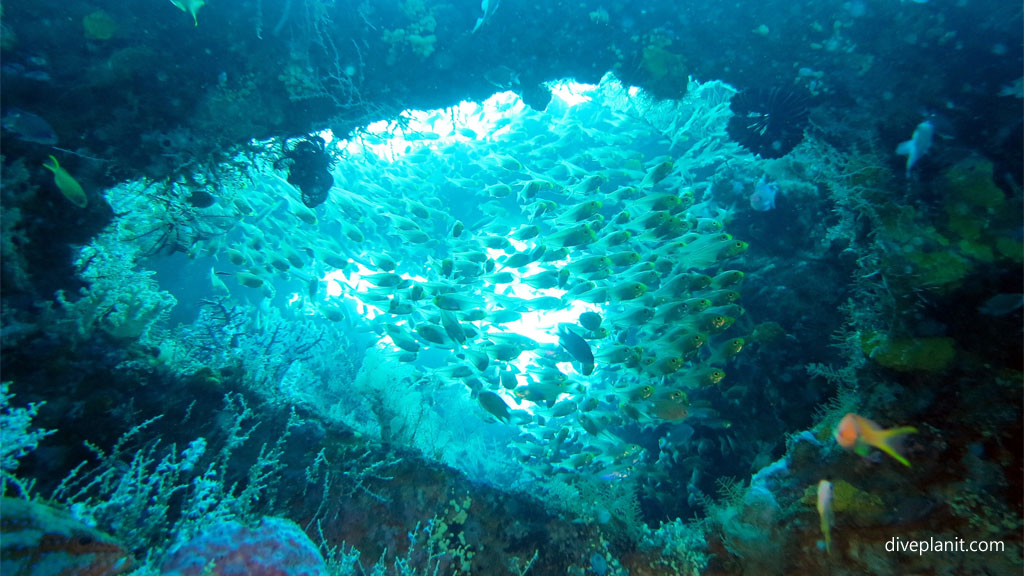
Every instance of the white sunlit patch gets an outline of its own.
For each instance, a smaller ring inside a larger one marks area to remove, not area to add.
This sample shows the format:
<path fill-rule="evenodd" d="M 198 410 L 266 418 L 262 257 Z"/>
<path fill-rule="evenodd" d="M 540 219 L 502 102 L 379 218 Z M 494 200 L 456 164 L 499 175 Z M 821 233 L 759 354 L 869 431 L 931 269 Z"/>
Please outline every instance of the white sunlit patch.
<path fill-rule="evenodd" d="M 343 294 L 343 290 L 341 284 L 333 276 L 334 272 L 328 274 L 324 277 L 327 287 L 326 292 L 328 297 L 333 298 L 340 298 Z"/>
<path fill-rule="evenodd" d="M 509 130 L 510 120 L 522 116 L 528 108 L 519 95 L 511 91 L 501 91 L 481 102 L 465 101 L 446 109 L 424 110 L 409 109 L 400 113 L 401 123 L 390 120 L 381 120 L 367 124 L 352 140 L 337 138 L 329 128 L 317 133 L 329 146 L 333 141 L 341 151 L 354 156 L 369 154 L 390 162 L 396 161 L 399 157 L 423 147 L 437 149 L 457 141 L 483 140 Z M 546 83 L 554 96 L 570 107 L 593 100 L 587 93 L 595 91 L 599 86 L 567 80 Z M 635 96 L 640 92 L 638 87 L 628 87 L 629 96 Z"/>
<path fill-rule="evenodd" d="M 574 106 L 582 103 L 591 101 L 592 99 L 587 93 L 596 90 L 597 85 L 579 83 L 572 81 L 559 81 L 548 84 L 554 96 L 565 102 L 569 106 Z"/>
<path fill-rule="evenodd" d="M 342 150 L 352 155 L 370 154 L 387 161 L 394 162 L 400 157 L 421 148 L 437 149 L 457 141 L 481 140 L 503 131 L 511 119 L 521 116 L 526 107 L 519 96 L 513 92 L 498 92 L 483 102 L 464 101 L 455 106 L 444 109 L 428 110 L 406 110 L 399 114 L 401 122 L 382 120 L 368 124 L 352 140 L 340 140 L 337 145 Z"/>
<path fill-rule="evenodd" d="M 542 344 L 558 344 L 558 325 L 562 323 L 575 324 L 581 312 L 597 309 L 594 305 L 579 301 L 571 301 L 567 307 L 556 310 L 543 310 L 523 312 L 520 319 L 503 325 L 506 331 L 516 333 L 530 338 Z M 565 294 L 564 290 L 553 288 L 539 290 L 517 282 L 509 285 L 512 295 L 523 300 L 530 300 L 536 298 L 550 296 L 561 298 Z"/>
<path fill-rule="evenodd" d="M 484 251 L 487 257 L 493 260 L 497 260 L 503 258 L 507 256 L 507 254 L 504 250 L 500 249 L 489 248 L 485 248 Z"/>
<path fill-rule="evenodd" d="M 563 373 L 567 375 L 579 374 L 579 373 L 571 362 L 561 362 L 556 364 L 556 367 Z"/>
<path fill-rule="evenodd" d="M 508 238 L 509 243 L 513 246 L 517 252 L 525 252 L 534 248 L 531 245 L 517 239 L 513 238 Z"/>
<path fill-rule="evenodd" d="M 406 110 L 399 114 L 402 122 L 382 120 L 368 124 L 351 140 L 337 140 L 337 146 L 350 155 L 370 154 L 387 161 L 394 162 L 400 157 L 421 148 L 437 149 L 458 141 L 483 140 L 509 130 L 510 120 L 521 117 L 528 108 L 516 92 L 505 91 L 494 94 L 482 102 L 464 101 L 453 107 L 433 110 Z M 592 100 L 588 93 L 595 91 L 598 86 L 567 80 L 548 83 L 553 95 L 570 107 Z M 333 133 L 328 129 L 318 134 L 329 144 L 335 140 Z"/>
<path fill-rule="evenodd" d="M 318 136 L 323 139 L 326 145 L 331 144 L 334 139 L 334 135 L 332 129 L 325 129 L 317 133 L 317 137 Z"/>
<path fill-rule="evenodd" d="M 354 308 L 358 311 L 368 320 L 372 320 L 383 312 L 379 307 L 362 299 L 357 295 L 366 293 L 373 287 L 361 277 L 374 272 L 361 264 L 350 260 L 349 275 L 342 270 L 334 270 L 326 274 L 322 279 L 327 285 L 327 297 L 340 299 L 344 302 L 348 301 L 352 303 Z"/>

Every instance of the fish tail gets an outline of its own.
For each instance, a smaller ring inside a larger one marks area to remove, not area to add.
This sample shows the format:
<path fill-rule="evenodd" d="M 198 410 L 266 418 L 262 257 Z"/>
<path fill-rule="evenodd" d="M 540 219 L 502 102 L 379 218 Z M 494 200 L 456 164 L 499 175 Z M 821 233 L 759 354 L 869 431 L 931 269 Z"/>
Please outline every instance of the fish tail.
<path fill-rule="evenodd" d="M 907 426 L 885 430 L 880 433 L 876 447 L 888 454 L 901 463 L 909 468 L 911 465 L 908 460 L 899 453 L 896 445 L 903 436 L 919 432 L 915 427 Z"/>
<path fill-rule="evenodd" d="M 826 517 L 822 517 L 821 522 L 821 528 L 823 535 L 827 554 L 831 555 L 831 542 L 830 525 Z"/>
<path fill-rule="evenodd" d="M 827 554 L 831 555 L 831 527 L 834 522 L 834 514 L 830 508 L 827 512 L 820 513 L 820 527 L 824 540 Z"/>

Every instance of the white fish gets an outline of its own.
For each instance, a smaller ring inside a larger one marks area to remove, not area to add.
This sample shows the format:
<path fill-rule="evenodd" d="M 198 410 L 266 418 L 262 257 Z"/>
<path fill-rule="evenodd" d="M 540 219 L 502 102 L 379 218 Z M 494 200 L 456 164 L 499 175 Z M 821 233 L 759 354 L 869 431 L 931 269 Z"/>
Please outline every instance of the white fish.
<path fill-rule="evenodd" d="M 915 129 L 911 139 L 900 143 L 897 148 L 896 154 L 907 156 L 906 169 L 906 174 L 909 176 L 914 165 L 929 151 L 932 144 L 935 130 L 934 126 L 930 120 L 925 120 L 918 125 Z"/>
<path fill-rule="evenodd" d="M 775 198 L 778 192 L 778 184 L 773 182 L 767 182 L 767 175 L 763 175 L 756 185 L 753 193 L 749 198 L 751 207 L 757 211 L 767 211 L 775 208 Z"/>
<path fill-rule="evenodd" d="M 482 0 L 481 7 L 483 14 L 477 21 L 472 33 L 474 33 L 495 13 L 501 0 Z"/>

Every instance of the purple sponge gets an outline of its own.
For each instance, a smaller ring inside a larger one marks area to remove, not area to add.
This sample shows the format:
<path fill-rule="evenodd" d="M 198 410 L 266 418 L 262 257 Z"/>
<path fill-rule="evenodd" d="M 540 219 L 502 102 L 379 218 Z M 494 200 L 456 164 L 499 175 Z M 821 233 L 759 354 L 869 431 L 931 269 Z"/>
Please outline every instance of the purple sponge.
<path fill-rule="evenodd" d="M 249 575 L 254 576 L 326 576 L 325 564 L 316 547 L 298 525 L 287 519 L 264 517 L 256 528 L 249 528 L 236 521 L 223 522 L 207 527 L 190 541 L 174 550 L 166 557 L 161 567 L 163 576 L 198 576 L 207 574 L 221 576 Z"/>

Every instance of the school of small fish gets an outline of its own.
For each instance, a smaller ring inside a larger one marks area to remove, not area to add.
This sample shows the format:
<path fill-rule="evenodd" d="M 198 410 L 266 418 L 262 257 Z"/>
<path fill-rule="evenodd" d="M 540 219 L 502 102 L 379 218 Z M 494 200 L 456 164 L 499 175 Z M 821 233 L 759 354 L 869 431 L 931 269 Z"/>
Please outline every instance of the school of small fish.
<path fill-rule="evenodd" d="M 726 136 L 724 114 L 698 137 L 683 134 L 693 122 L 666 130 L 595 99 L 571 106 L 554 105 L 538 113 L 514 97 L 501 104 L 509 115 L 481 130 L 464 126 L 470 119 L 483 121 L 480 107 L 435 113 L 430 122 L 452 115 L 451 135 L 405 131 L 403 148 L 367 132 L 347 142 L 347 154 L 333 169 L 335 183 L 325 204 L 310 210 L 283 176 L 268 169 L 251 188 L 218 192 L 218 205 L 203 209 L 209 218 L 235 216 L 234 230 L 198 245 L 195 250 L 218 258 L 210 279 L 216 292 L 267 302 L 289 283 L 302 283 L 309 307 L 327 319 L 374 331 L 389 350 L 389 360 L 420 366 L 443 359 L 428 372 L 476 400 L 484 417 L 522 430 L 514 448 L 538 473 L 587 472 L 610 478 L 628 475 L 644 464 L 644 449 L 620 437 L 622 426 L 649 428 L 699 417 L 716 427 L 729 426 L 700 397 L 703 388 L 723 385 L 731 359 L 744 349 L 739 291 L 745 275 L 733 265 L 748 245 L 724 231 L 732 212 L 712 198 L 711 176 L 739 153 Z M 523 320 L 570 311 L 573 315 L 551 327 L 544 342 L 515 330 Z M 695 167 L 693 156 L 716 159 Z M 352 154 L 355 147 L 387 152 Z"/>

